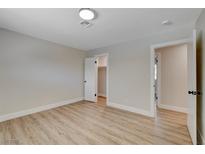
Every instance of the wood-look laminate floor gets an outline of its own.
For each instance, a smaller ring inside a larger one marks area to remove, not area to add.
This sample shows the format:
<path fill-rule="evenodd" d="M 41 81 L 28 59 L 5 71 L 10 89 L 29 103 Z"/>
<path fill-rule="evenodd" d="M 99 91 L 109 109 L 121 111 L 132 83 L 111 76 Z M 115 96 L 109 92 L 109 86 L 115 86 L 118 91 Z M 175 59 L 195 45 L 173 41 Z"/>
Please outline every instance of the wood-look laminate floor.
<path fill-rule="evenodd" d="M 129 112 L 105 106 L 103 103 L 94 103 L 83 101 L 72 104 L 45 111 L 0 123 L 0 144 L 191 144 L 191 140 L 186 127 L 186 115 L 182 113 L 159 109 L 157 113 L 157 118 L 154 119 Z"/>
<path fill-rule="evenodd" d="M 107 98 L 106 97 L 98 96 L 97 103 L 97 105 L 104 106 L 106 106 L 106 102 Z"/>

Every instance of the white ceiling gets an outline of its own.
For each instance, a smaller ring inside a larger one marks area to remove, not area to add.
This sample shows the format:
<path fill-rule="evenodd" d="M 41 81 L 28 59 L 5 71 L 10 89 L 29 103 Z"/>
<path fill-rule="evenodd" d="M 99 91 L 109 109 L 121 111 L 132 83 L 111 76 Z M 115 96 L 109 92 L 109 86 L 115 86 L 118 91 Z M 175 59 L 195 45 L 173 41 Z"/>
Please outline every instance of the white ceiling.
<path fill-rule="evenodd" d="M 121 42 L 135 39 L 152 33 L 156 33 L 168 29 L 172 28 L 176 28 L 183 25 L 189 24 L 193 24 L 197 19 L 200 14 L 201 9 L 99 9 L 95 9 L 97 13 L 97 19 L 91 22 L 95 25 L 89 28 L 84 28 L 80 25 L 80 21 L 82 21 L 78 15 L 78 9 L 62 9 L 0 9 L 0 27 L 4 28 L 43 39 L 61 44 L 72 47 L 85 50 L 89 50 L 106 46 Z M 161 23 L 162 21 L 167 19 L 174 23 L 170 26 L 162 26 Z"/>

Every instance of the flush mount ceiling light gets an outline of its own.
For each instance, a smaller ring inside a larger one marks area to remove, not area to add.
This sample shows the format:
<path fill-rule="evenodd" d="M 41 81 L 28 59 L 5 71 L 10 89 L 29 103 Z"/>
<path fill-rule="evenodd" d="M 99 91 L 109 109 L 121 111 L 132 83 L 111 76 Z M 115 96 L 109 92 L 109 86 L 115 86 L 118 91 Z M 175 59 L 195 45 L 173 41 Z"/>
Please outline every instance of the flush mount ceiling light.
<path fill-rule="evenodd" d="M 79 16 L 84 20 L 93 20 L 95 18 L 95 14 L 94 10 L 93 10 L 89 8 L 83 8 L 79 10 Z"/>

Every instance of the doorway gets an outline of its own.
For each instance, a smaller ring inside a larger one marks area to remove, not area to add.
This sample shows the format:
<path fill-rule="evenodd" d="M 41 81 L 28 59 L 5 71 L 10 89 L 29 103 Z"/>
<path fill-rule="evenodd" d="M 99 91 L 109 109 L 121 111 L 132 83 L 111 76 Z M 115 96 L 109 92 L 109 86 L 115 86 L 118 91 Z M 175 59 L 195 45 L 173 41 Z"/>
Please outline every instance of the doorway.
<path fill-rule="evenodd" d="M 108 55 L 107 53 L 105 54 L 95 55 L 94 57 L 90 57 L 85 59 L 85 71 L 84 76 L 85 74 L 84 81 L 84 99 L 88 101 L 97 103 L 99 105 L 106 106 L 106 105 L 108 101 L 108 68 L 109 70 L 108 63 Z"/>
<path fill-rule="evenodd" d="M 162 100 L 163 100 L 162 95 L 162 91 L 165 93 L 164 91 L 166 90 L 165 99 L 167 95 L 168 96 L 167 100 L 170 100 L 169 97 L 173 92 L 177 90 L 177 82 L 176 84 L 179 75 L 175 68 L 179 66 L 173 61 L 179 60 L 180 56 L 182 58 L 184 57 L 183 61 L 186 59 L 187 61 L 187 54 L 184 53 L 180 55 L 174 55 L 174 52 L 168 50 L 172 50 L 172 48 L 180 46 L 187 46 L 193 40 L 189 39 L 184 39 L 186 40 L 179 40 L 171 42 L 161 44 L 153 45 L 151 48 L 151 76 L 151 111 L 153 115 L 153 117 L 156 117 L 156 113 L 157 107 L 165 108 L 167 107 L 168 109 L 167 105 L 163 105 Z M 187 90 L 187 86 L 185 91 L 185 85 L 182 93 L 186 93 L 182 95 L 187 95 Z M 173 79 L 176 79 L 176 82 L 174 83 L 174 87 L 171 83 Z M 177 110 L 177 109 L 173 107 L 172 110 Z M 171 55 L 170 58 L 172 59 L 169 59 L 169 54 Z M 165 55 L 166 49 L 168 51 Z M 164 74 L 160 74 L 162 73 L 162 70 Z M 185 47 L 186 49 L 187 51 L 187 47 Z M 187 63 L 188 62 L 183 62 L 185 63 Z M 172 86 L 171 88 L 168 87 Z M 162 56 L 163 53 L 163 57 Z M 163 64 L 163 68 L 162 67 Z"/>
<path fill-rule="evenodd" d="M 97 72 L 97 104 L 104 106 L 106 106 L 107 100 L 107 88 L 108 90 L 107 86 L 108 70 L 107 72 L 108 68 L 108 55 L 106 54 L 101 54 L 103 55 L 99 55 L 95 56 L 97 57 L 97 69 L 98 67 Z"/>
<path fill-rule="evenodd" d="M 151 46 L 151 85 L 150 83 L 151 89 L 151 114 L 155 117 L 157 118 L 158 111 L 155 99 L 155 80 L 154 76 L 155 72 L 155 53 L 157 49 L 176 45 L 187 44 L 187 91 L 183 93 L 185 93 L 187 97 L 187 111 L 186 122 L 185 124 L 187 127 L 192 140 L 193 144 L 196 144 L 197 138 L 196 134 L 197 132 L 196 123 L 197 119 L 196 114 L 196 97 L 197 93 L 196 80 L 196 31 L 194 30 L 192 35 L 191 37 L 187 39 L 164 43 Z M 158 105 L 160 101 L 163 99 L 158 99 Z M 173 106 L 172 110 L 177 110 Z M 169 76 L 169 72 L 165 75 Z M 172 95 L 172 92 L 170 92 L 169 95 Z M 168 106 L 163 106 L 164 108 Z M 162 88 L 161 91 L 162 93 Z"/>
<path fill-rule="evenodd" d="M 187 50 L 188 44 L 184 43 L 183 44 L 173 45 L 165 47 L 163 47 L 155 49 L 155 103 L 157 108 L 170 110 L 178 112 L 187 113 L 188 105 L 187 101 L 188 97 L 187 92 L 187 78 L 188 80 L 187 73 Z"/>

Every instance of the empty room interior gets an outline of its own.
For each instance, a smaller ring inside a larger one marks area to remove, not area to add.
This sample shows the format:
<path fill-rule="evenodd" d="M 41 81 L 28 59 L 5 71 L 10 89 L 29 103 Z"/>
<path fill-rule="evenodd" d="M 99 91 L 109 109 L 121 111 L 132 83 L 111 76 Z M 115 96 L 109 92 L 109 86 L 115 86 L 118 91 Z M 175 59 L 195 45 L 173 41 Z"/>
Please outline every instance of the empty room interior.
<path fill-rule="evenodd" d="M 199 8 L 150 8 L 144 9 L 132 8 L 0 8 L 0 141 L 0 145 L 126 145 L 201 145 L 205 144 L 205 95 L 202 95 L 205 91 L 205 49 L 205 9 Z"/>

